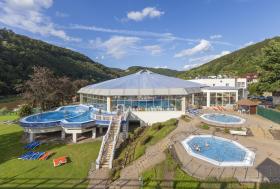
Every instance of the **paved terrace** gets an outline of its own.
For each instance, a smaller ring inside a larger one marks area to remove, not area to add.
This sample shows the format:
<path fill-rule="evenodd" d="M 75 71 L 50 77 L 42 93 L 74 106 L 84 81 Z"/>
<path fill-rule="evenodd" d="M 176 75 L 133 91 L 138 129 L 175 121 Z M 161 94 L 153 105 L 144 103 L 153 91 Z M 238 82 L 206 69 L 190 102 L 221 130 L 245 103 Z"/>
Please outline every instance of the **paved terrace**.
<path fill-rule="evenodd" d="M 256 115 L 240 115 L 234 112 L 225 112 L 228 113 L 235 114 L 245 118 L 247 121 L 243 126 L 250 128 L 253 136 L 234 136 L 220 132 L 215 132 L 215 129 L 205 130 L 199 128 L 198 126 L 201 122 L 200 117 L 193 118 L 189 123 L 182 120 L 179 120 L 178 127 L 165 138 L 153 146 L 148 147 L 144 155 L 125 168 L 121 172 L 120 179 L 112 183 L 100 184 L 91 184 L 88 188 L 101 188 L 105 186 L 112 188 L 139 188 L 140 184 L 138 179 L 142 172 L 156 165 L 165 159 L 165 155 L 164 150 L 172 146 L 173 148 L 173 155 L 180 165 L 183 170 L 190 175 L 197 178 L 204 179 L 210 177 L 215 177 L 219 179 L 225 178 L 234 177 L 243 182 L 257 182 L 261 181 L 280 182 L 280 150 L 280 144 L 278 140 L 273 139 L 272 135 L 270 134 L 269 129 L 273 129 L 280 130 L 280 126 L 268 120 L 262 118 Z M 181 141 L 192 134 L 212 134 L 233 140 L 238 142 L 256 153 L 255 165 L 251 167 L 221 167 L 215 166 L 209 163 L 191 156 L 187 153 L 181 144 Z"/>

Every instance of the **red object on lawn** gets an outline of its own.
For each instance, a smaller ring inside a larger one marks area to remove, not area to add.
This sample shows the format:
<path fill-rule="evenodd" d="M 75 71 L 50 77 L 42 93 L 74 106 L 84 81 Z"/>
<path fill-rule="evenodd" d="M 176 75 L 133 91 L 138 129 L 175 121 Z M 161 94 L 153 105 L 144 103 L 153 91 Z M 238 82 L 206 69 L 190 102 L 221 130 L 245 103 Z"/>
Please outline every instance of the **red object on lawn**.
<path fill-rule="evenodd" d="M 60 166 L 61 165 L 67 163 L 67 157 L 65 156 L 64 156 L 54 159 L 53 160 L 54 167 Z"/>

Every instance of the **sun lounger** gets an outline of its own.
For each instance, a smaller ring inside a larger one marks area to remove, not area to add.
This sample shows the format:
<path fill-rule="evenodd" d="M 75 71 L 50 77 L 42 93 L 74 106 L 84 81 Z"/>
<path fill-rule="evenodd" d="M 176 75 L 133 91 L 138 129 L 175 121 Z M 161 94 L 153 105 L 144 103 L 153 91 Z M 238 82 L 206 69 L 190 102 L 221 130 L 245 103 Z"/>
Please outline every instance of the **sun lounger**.
<path fill-rule="evenodd" d="M 34 160 L 38 159 L 46 153 L 44 152 L 34 152 L 30 151 L 26 153 L 19 157 L 18 159 L 27 160 Z"/>
<path fill-rule="evenodd" d="M 40 145 L 41 143 L 38 141 L 34 141 L 28 144 L 23 148 L 27 149 L 33 149 Z"/>
<path fill-rule="evenodd" d="M 244 129 L 239 131 L 235 130 L 230 130 L 230 132 L 229 130 L 230 134 L 235 135 L 246 136 L 247 134 L 247 129 Z"/>
<path fill-rule="evenodd" d="M 18 159 L 25 159 L 31 155 L 33 155 L 34 152 L 30 151 L 28 152 L 27 152 L 19 157 Z"/>
<path fill-rule="evenodd" d="M 40 160 L 47 160 L 48 158 L 52 153 L 53 152 L 46 152 L 46 153 L 42 155 L 39 159 Z"/>
<path fill-rule="evenodd" d="M 65 156 L 60 157 L 55 159 L 53 159 L 53 163 L 54 167 L 60 166 L 61 165 L 67 163 L 67 157 Z"/>

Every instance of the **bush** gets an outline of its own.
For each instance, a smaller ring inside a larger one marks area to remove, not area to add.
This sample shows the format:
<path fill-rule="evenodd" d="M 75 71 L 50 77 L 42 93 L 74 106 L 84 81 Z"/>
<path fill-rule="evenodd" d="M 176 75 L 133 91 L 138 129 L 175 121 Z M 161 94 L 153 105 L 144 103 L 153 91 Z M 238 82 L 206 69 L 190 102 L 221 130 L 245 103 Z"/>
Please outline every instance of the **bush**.
<path fill-rule="evenodd" d="M 141 145 L 145 145 L 146 144 L 151 140 L 153 136 L 149 135 L 145 136 L 141 141 Z"/>
<path fill-rule="evenodd" d="M 137 137 L 141 135 L 145 129 L 144 127 L 139 127 L 134 130 L 134 135 Z"/>
<path fill-rule="evenodd" d="M 220 128 L 216 127 L 215 130 L 216 132 L 220 132 L 222 130 Z"/>
<path fill-rule="evenodd" d="M 0 115 L 5 115 L 10 112 L 9 111 L 6 107 L 5 107 L 4 107 L 0 109 Z"/>
<path fill-rule="evenodd" d="M 230 133 L 230 129 L 229 128 L 225 128 L 224 131 L 225 133 L 229 134 Z"/>
<path fill-rule="evenodd" d="M 201 128 L 205 130 L 209 130 L 210 127 L 208 126 L 210 125 L 204 124 L 200 126 L 202 127 Z"/>
<path fill-rule="evenodd" d="M 280 105 L 278 105 L 277 104 L 276 109 L 280 111 Z"/>
<path fill-rule="evenodd" d="M 19 110 L 19 115 L 20 117 L 24 117 L 29 115 L 32 114 L 32 107 L 30 105 L 26 104 L 22 106 L 21 106 Z"/>
<path fill-rule="evenodd" d="M 154 125 L 153 123 L 152 129 L 156 131 L 158 131 L 162 128 L 164 127 L 162 126 L 165 126 L 160 123 L 155 123 Z"/>

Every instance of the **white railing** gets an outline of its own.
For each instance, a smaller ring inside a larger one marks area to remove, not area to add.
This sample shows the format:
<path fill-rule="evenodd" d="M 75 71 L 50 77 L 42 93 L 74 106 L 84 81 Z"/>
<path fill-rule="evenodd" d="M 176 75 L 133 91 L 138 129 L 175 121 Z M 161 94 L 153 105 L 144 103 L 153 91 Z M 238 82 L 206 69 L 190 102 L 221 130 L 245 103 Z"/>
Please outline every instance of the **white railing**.
<path fill-rule="evenodd" d="M 114 116 L 105 115 L 101 115 L 93 114 L 93 119 L 96 120 L 103 120 L 107 121 L 112 120 L 112 117 Z"/>
<path fill-rule="evenodd" d="M 122 118 L 122 116 L 119 116 L 119 121 L 117 126 L 118 126 L 117 132 L 116 132 L 113 140 L 112 151 L 112 152 L 109 163 L 109 168 L 112 169 L 113 165 L 113 161 L 115 150 L 115 149 L 117 142 L 121 126 Z"/>
<path fill-rule="evenodd" d="M 101 164 L 102 157 L 102 153 L 103 155 L 105 145 L 107 142 L 109 134 L 112 124 L 112 120 L 111 118 L 110 123 L 108 129 L 106 133 L 103 137 L 102 142 L 98 156 L 98 158 L 96 160 L 96 169 L 99 169 Z"/>

